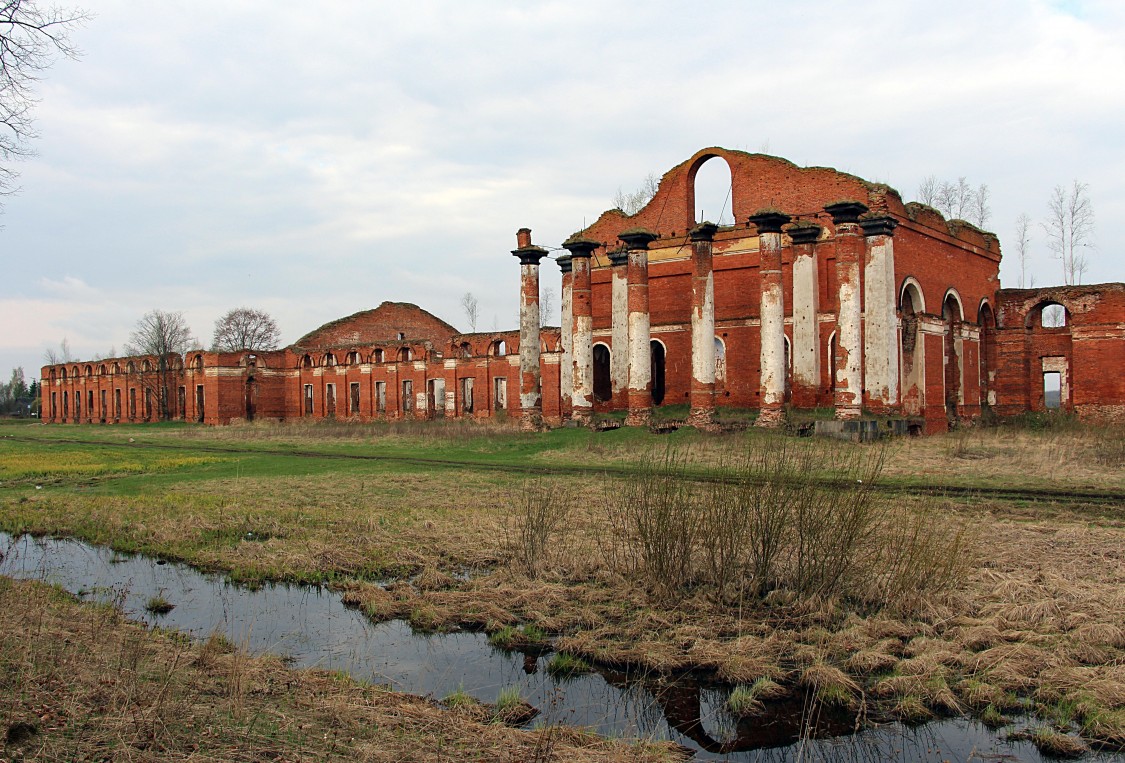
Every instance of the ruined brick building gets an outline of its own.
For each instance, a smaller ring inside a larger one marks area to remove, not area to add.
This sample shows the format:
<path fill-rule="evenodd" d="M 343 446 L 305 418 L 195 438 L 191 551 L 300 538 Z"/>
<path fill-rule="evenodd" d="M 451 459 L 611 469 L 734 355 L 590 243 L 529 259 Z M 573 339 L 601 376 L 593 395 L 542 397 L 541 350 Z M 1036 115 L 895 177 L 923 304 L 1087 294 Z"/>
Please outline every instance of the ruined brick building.
<path fill-rule="evenodd" d="M 689 423 L 708 429 L 718 406 L 757 409 L 759 425 L 777 425 L 787 408 L 832 408 L 840 420 L 878 413 L 909 419 L 931 432 L 978 418 L 987 407 L 1001 416 L 1058 406 L 1088 418 L 1125 423 L 1125 284 L 1000 290 L 1000 247 L 995 235 L 916 203 L 904 203 L 895 189 L 827 168 L 801 168 L 777 157 L 706 148 L 665 174 L 652 201 L 631 217 L 613 209 L 566 241 L 556 258 L 562 281 L 562 327 L 539 329 L 540 261 L 549 255 L 523 228 L 516 237 L 521 283 L 519 330 L 464 334 L 417 306 L 390 302 L 322 326 L 282 351 L 121 358 L 43 367 L 43 417 L 50 422 L 139 422 L 167 416 L 214 424 L 250 419 L 494 416 L 511 410 L 531 426 L 624 409 L 627 424 L 646 425 L 653 406 L 687 404 Z M 727 162 L 735 225 L 720 227 L 694 220 L 696 173 L 707 160 Z"/>

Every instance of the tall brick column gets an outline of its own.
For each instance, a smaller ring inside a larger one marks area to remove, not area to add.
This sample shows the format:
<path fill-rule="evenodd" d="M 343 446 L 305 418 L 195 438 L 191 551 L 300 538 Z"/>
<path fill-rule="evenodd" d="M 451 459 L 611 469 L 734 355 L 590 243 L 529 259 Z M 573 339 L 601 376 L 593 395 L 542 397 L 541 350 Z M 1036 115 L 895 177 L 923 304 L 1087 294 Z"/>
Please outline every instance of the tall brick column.
<path fill-rule="evenodd" d="M 621 401 L 625 399 L 628 385 L 628 339 L 629 335 L 628 318 L 628 251 L 623 247 L 608 254 L 612 266 L 611 280 L 611 395 L 614 410 L 622 408 Z"/>
<path fill-rule="evenodd" d="M 899 402 L 899 345 L 897 328 L 896 289 L 894 266 L 893 232 L 898 223 L 888 215 L 862 218 L 859 223 L 864 232 L 866 245 L 864 263 L 864 356 L 865 360 L 864 383 L 868 404 L 872 411 L 879 413 L 896 410 Z"/>
<path fill-rule="evenodd" d="M 560 344 L 561 354 L 559 380 L 560 388 L 560 417 L 565 420 L 571 416 L 573 395 L 573 356 L 572 352 L 573 330 L 573 290 L 572 257 L 568 254 L 555 257 L 561 271 L 561 306 Z"/>
<path fill-rule="evenodd" d="M 784 297 L 781 276 L 782 227 L 790 222 L 791 217 L 776 210 L 765 209 L 748 218 L 757 228 L 759 239 L 760 321 L 760 410 L 756 426 L 775 428 L 782 424 L 786 375 L 784 319 Z"/>
<path fill-rule="evenodd" d="M 578 238 L 569 240 L 562 245 L 570 252 L 572 272 L 572 312 L 573 328 L 571 346 L 573 361 L 572 378 L 573 382 L 572 399 L 572 418 L 585 423 L 591 418 L 593 411 L 593 384 L 591 274 L 591 260 L 593 252 L 600 244 L 594 240 Z"/>
<path fill-rule="evenodd" d="M 836 367 L 833 371 L 835 375 L 835 415 L 837 419 L 858 419 L 862 414 L 863 356 L 860 295 L 861 289 L 860 263 L 865 247 L 857 219 L 869 208 L 857 201 L 841 201 L 825 207 L 825 211 L 832 216 L 836 241 L 836 265 L 838 292 Z"/>
<path fill-rule="evenodd" d="M 650 339 L 650 324 L 648 274 L 648 245 L 659 236 L 645 229 L 634 229 L 619 234 L 619 239 L 626 245 L 628 252 L 627 270 L 628 292 L 628 343 L 629 351 L 627 400 L 628 410 L 625 422 L 626 426 L 646 426 L 651 422 L 652 406 L 652 361 Z"/>
<path fill-rule="evenodd" d="M 814 222 L 800 221 L 786 229 L 793 246 L 793 286 L 792 290 L 793 336 L 792 348 L 793 378 L 792 398 L 794 405 L 803 408 L 816 406 L 821 381 L 819 311 L 819 269 L 816 245 L 823 228 Z"/>
<path fill-rule="evenodd" d="M 545 249 L 531 244 L 531 229 L 523 228 L 517 232 L 517 249 L 511 253 L 520 259 L 521 273 L 520 327 L 520 404 L 521 428 L 534 431 L 542 428 L 542 411 L 540 351 L 539 261 L 548 254 Z"/>
<path fill-rule="evenodd" d="M 693 251 L 692 301 L 691 308 L 692 348 L 692 371 L 689 395 L 690 408 L 687 424 L 705 430 L 714 429 L 715 349 L 714 281 L 713 268 L 713 238 L 719 227 L 709 222 L 703 222 L 693 228 L 690 233 Z"/>

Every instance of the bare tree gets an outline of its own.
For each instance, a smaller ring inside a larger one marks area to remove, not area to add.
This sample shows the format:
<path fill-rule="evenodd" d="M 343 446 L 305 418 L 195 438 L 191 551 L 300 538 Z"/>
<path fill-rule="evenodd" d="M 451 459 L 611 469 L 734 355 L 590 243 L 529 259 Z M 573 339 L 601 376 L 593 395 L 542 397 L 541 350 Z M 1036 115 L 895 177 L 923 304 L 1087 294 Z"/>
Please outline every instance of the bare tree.
<path fill-rule="evenodd" d="M 938 195 L 938 179 L 933 175 L 929 175 L 923 179 L 919 186 L 917 194 L 919 201 L 928 206 L 936 208 Z"/>
<path fill-rule="evenodd" d="M 544 326 L 548 325 L 553 311 L 554 292 L 551 286 L 544 286 L 541 292 L 540 303 L 540 325 Z"/>
<path fill-rule="evenodd" d="M 0 193 L 10 193 L 17 173 L 9 166 L 10 162 L 33 155 L 29 144 L 36 136 L 31 116 L 36 100 L 35 85 L 57 55 L 73 58 L 77 57 L 77 50 L 68 37 L 72 29 L 87 17 L 82 13 L 51 7 L 44 9 L 38 0 L 1 0 L 0 5 L 0 124 L 4 129 L 0 130 Z"/>
<path fill-rule="evenodd" d="M 143 316 L 137 323 L 125 347 L 126 354 L 136 356 L 151 356 L 155 361 L 155 368 L 148 376 L 142 375 L 142 385 L 156 395 L 161 418 L 166 420 L 171 417 L 170 402 L 170 374 L 177 360 L 182 360 L 182 355 L 196 342 L 182 312 L 165 312 L 155 308 Z"/>
<path fill-rule="evenodd" d="M 1079 284 L 1087 268 L 1087 262 L 1083 249 L 1092 247 L 1090 242 L 1094 228 L 1094 212 L 1088 193 L 1088 185 L 1075 179 L 1069 189 L 1059 184 L 1053 189 L 1048 205 L 1048 218 L 1042 225 L 1047 237 L 1048 247 L 1062 264 L 1064 283 L 1068 285 Z"/>
<path fill-rule="evenodd" d="M 215 322 L 212 343 L 212 352 L 236 352 L 242 350 L 265 351 L 278 349 L 280 342 L 280 332 L 276 322 L 270 314 L 264 311 L 245 307 L 230 310 Z"/>
<path fill-rule="evenodd" d="M 991 209 L 989 204 L 990 194 L 988 186 L 982 183 L 978 187 L 976 191 L 972 196 L 970 200 L 968 219 L 972 222 L 979 228 L 984 229 L 988 223 L 991 216 Z"/>
<path fill-rule="evenodd" d="M 990 193 L 987 185 L 982 183 L 974 190 L 963 175 L 956 182 L 940 181 L 933 174 L 923 179 L 918 188 L 918 201 L 938 210 L 948 219 L 967 220 L 982 228 L 987 224 L 991 216 L 991 210 L 989 205 Z"/>
<path fill-rule="evenodd" d="M 1021 213 L 1016 220 L 1016 252 L 1020 270 L 1019 285 L 1021 289 L 1034 287 L 1034 276 L 1028 282 L 1028 264 L 1030 256 L 1030 232 L 1031 218 L 1025 213 Z"/>
<path fill-rule="evenodd" d="M 632 193 L 625 193 L 620 187 L 614 197 L 614 205 L 627 215 L 633 215 L 640 211 L 655 195 L 659 186 L 660 178 L 653 173 L 649 173 L 642 182 L 641 187 Z"/>
<path fill-rule="evenodd" d="M 47 365 L 56 365 L 69 363 L 76 359 L 71 352 L 68 339 L 64 337 L 60 342 L 58 350 L 51 348 L 47 348 L 44 352 L 44 360 Z"/>
<path fill-rule="evenodd" d="M 470 328 L 470 332 L 476 332 L 479 318 L 479 304 L 477 298 L 470 292 L 466 292 L 461 299 L 461 306 L 464 312 Z"/>

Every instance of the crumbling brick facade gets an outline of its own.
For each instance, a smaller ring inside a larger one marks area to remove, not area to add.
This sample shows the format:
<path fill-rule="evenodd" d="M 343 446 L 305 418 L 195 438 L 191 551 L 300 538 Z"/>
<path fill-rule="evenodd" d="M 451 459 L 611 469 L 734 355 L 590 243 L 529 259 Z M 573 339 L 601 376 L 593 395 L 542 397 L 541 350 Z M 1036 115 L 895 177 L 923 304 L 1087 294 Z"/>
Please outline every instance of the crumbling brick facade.
<path fill-rule="evenodd" d="M 1000 290 L 997 294 L 996 327 L 986 333 L 995 348 L 993 394 L 993 407 L 1000 415 L 1012 415 L 1027 411 L 1044 411 L 1053 406 L 1046 396 L 1053 387 L 1045 379 L 1054 374 L 1058 392 L 1057 407 L 1074 412 L 1083 419 L 1125 424 L 1125 284 L 1116 283 L 1091 286 L 1077 286 Z"/>
<path fill-rule="evenodd" d="M 1125 287 L 1121 284 L 1024 290 L 999 290 L 1000 247 L 994 235 L 915 203 L 904 204 L 895 189 L 827 168 L 801 168 L 775 157 L 714 148 L 702 150 L 664 174 L 655 197 L 633 216 L 611 209 L 565 243 L 558 277 L 538 268 L 547 251 L 533 245 L 529 229 L 519 230 L 516 251 L 522 273 L 520 330 L 465 334 L 417 306 L 390 302 L 317 328 L 283 351 L 255 353 L 190 353 L 182 358 L 121 358 L 43 368 L 43 419 L 56 423 L 141 422 L 165 417 L 219 424 L 239 419 L 348 419 L 520 416 L 526 425 L 588 419 L 593 411 L 628 411 L 627 423 L 645 424 L 654 405 L 688 404 L 691 424 L 707 429 L 719 406 L 760 409 L 759 424 L 780 424 L 786 408 L 832 407 L 841 420 L 875 413 L 910 418 L 932 433 L 979 417 L 986 406 L 1004 416 L 1056 405 L 1043 380 L 1059 380 L 1058 406 L 1094 420 L 1125 421 Z M 729 168 L 735 225 L 720 227 L 695 221 L 695 175 L 707 161 L 724 161 Z M 538 329 L 538 279 L 562 277 L 563 327 Z M 1064 326 L 1043 326 L 1043 308 L 1058 304 Z M 521 353 L 521 335 L 539 346 Z"/>

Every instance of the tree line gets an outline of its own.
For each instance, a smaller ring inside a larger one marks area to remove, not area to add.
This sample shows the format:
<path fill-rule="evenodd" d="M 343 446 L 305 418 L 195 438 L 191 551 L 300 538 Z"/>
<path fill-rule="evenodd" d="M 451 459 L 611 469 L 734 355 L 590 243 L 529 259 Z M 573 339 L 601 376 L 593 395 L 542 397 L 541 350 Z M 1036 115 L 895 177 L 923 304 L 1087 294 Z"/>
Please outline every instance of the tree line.
<path fill-rule="evenodd" d="M 37 404 L 40 393 L 38 380 L 32 379 L 28 384 L 22 367 L 18 367 L 12 370 L 9 381 L 0 383 L 0 416 L 28 416 L 37 411 Z"/>

